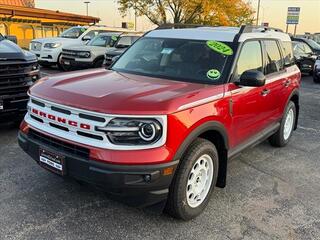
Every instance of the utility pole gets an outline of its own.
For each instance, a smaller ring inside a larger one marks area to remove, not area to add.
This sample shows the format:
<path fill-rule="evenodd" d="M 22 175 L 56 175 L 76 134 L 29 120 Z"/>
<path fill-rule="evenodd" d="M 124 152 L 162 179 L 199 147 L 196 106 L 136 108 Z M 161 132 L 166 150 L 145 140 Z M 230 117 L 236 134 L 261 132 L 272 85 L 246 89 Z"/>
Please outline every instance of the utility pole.
<path fill-rule="evenodd" d="M 87 1 L 83 3 L 87 4 L 86 5 L 86 14 L 88 17 L 89 13 L 89 6 L 90 2 L 88 1 Z"/>
<path fill-rule="evenodd" d="M 256 24 L 258 27 L 259 21 L 260 7 L 261 0 L 258 0 L 258 4 L 257 15 Z"/>

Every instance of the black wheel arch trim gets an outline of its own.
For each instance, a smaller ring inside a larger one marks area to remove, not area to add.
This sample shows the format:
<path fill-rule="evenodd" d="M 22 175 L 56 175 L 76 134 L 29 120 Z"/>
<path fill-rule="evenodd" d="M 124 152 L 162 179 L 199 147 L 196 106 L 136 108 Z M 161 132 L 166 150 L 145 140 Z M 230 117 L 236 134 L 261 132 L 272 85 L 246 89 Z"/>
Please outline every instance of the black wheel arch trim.
<path fill-rule="evenodd" d="M 226 187 L 227 169 L 228 152 L 229 146 L 229 140 L 226 129 L 225 128 L 223 124 L 217 121 L 209 121 L 205 123 L 196 128 L 191 132 L 180 146 L 178 150 L 175 155 L 174 160 L 180 160 L 185 152 L 192 142 L 202 134 L 208 131 L 216 131 L 221 135 L 224 140 L 224 149 L 217 149 L 219 153 L 219 170 L 217 182 L 216 186 L 222 188 Z"/>
<path fill-rule="evenodd" d="M 296 108 L 296 116 L 294 130 L 296 130 L 298 126 L 299 112 L 300 111 L 299 96 L 300 96 L 299 91 L 298 89 L 294 89 L 290 95 L 286 103 L 284 111 L 285 113 L 285 110 L 288 105 L 291 100 L 292 102 L 292 98 L 295 96 L 297 96 L 298 100 L 297 105 L 295 102 Z"/>
<path fill-rule="evenodd" d="M 177 151 L 175 155 L 174 159 L 179 160 L 180 160 L 183 154 L 191 143 L 198 137 L 202 134 L 208 131 L 216 131 L 221 134 L 224 140 L 224 143 L 225 149 L 229 149 L 229 142 L 227 132 L 223 124 L 217 121 L 210 121 L 203 124 L 191 131 L 191 132 L 180 146 Z"/>

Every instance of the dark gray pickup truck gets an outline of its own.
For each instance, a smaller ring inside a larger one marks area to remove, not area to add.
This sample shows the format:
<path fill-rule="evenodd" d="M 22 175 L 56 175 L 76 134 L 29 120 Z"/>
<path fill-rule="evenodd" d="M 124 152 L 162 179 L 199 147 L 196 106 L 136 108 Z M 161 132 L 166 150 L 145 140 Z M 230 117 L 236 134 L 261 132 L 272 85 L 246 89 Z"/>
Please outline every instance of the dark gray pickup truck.
<path fill-rule="evenodd" d="M 27 92 L 30 86 L 38 79 L 40 74 L 37 59 L 35 55 L 22 49 L 13 42 L 8 40 L 0 34 L 0 122 L 15 120 L 18 121 L 22 118 L 26 111 L 28 97 Z"/>

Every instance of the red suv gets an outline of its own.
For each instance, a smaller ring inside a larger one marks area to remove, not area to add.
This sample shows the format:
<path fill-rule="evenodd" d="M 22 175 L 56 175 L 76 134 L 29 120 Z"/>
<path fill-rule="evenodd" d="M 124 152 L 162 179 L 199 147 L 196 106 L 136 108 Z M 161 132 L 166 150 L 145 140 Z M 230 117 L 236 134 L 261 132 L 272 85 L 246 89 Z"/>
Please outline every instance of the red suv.
<path fill-rule="evenodd" d="M 214 187 L 225 187 L 226 181 L 228 160 L 247 148 L 268 139 L 272 145 L 279 147 L 285 146 L 296 128 L 299 111 L 299 89 L 301 74 L 294 62 L 290 37 L 277 29 L 246 27 L 239 28 L 221 27 L 205 27 L 174 29 L 157 29 L 147 33 L 131 47 L 108 69 L 98 69 L 61 74 L 39 80 L 31 89 L 27 115 L 22 123 L 18 138 L 21 147 L 41 166 L 57 174 L 93 184 L 134 206 L 145 206 L 160 203 L 166 203 L 165 210 L 173 216 L 187 220 L 199 215 L 207 205 Z"/>

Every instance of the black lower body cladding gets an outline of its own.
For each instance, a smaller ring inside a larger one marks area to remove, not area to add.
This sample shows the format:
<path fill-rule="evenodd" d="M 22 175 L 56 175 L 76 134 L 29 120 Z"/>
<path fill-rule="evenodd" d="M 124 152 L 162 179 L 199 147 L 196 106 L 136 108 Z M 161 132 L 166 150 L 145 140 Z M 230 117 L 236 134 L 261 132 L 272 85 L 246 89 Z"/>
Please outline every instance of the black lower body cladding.
<path fill-rule="evenodd" d="M 86 149 L 81 149 L 71 144 L 63 145 L 63 143 L 51 138 L 47 138 L 46 135 L 40 133 L 33 130 L 27 134 L 19 132 L 18 141 L 21 148 L 39 164 L 39 153 L 40 149 L 45 149 L 48 151 L 58 153 L 65 157 L 66 177 L 70 177 L 95 186 L 108 193 L 113 198 L 134 207 L 140 207 L 151 206 L 158 203 L 163 202 L 167 199 L 169 188 L 173 178 L 174 172 L 169 175 L 163 174 L 163 170 L 169 167 L 177 168 L 178 161 L 174 161 L 165 164 L 147 165 L 122 165 L 108 164 L 90 160 Z"/>

